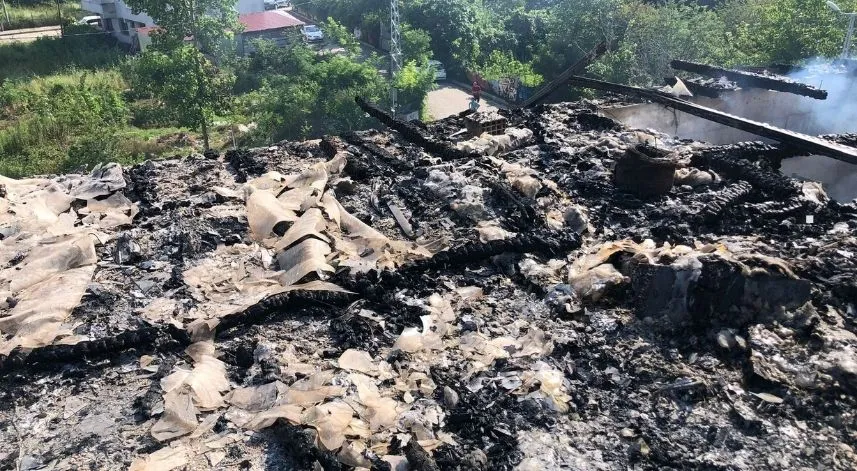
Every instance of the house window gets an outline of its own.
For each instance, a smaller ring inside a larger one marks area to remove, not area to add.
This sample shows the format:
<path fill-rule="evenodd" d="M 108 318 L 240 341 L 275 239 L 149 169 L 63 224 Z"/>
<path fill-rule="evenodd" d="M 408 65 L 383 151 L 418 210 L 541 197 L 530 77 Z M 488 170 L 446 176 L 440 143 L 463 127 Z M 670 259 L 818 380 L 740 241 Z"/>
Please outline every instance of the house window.
<path fill-rule="evenodd" d="M 121 32 L 126 35 L 130 34 L 129 33 L 129 28 L 128 21 L 123 18 L 119 19 L 120 28 Z"/>
<path fill-rule="evenodd" d="M 104 26 L 106 31 L 110 31 L 110 32 L 114 31 L 113 19 L 107 18 L 105 19 L 104 20 Z"/>

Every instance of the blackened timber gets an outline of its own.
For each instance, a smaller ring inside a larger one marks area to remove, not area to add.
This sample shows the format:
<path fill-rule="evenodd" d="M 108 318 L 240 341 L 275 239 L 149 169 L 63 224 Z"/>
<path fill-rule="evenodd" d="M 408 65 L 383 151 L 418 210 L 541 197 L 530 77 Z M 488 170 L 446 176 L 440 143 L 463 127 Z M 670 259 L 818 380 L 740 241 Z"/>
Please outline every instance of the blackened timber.
<path fill-rule="evenodd" d="M 752 88 L 760 88 L 800 95 L 822 100 L 826 99 L 828 95 L 827 91 L 802 83 L 783 78 L 772 77 L 756 73 L 724 68 L 680 60 L 672 60 L 670 66 L 675 69 L 715 77 L 725 77 L 743 87 Z"/>
<path fill-rule="evenodd" d="M 479 154 L 465 152 L 456 148 L 448 142 L 442 141 L 436 138 L 423 129 L 411 123 L 399 120 L 358 96 L 354 98 L 358 106 L 371 116 L 377 119 L 390 128 L 398 132 L 408 141 L 420 146 L 428 152 L 437 156 L 446 161 L 457 160 L 476 159 L 480 158 Z"/>
<path fill-rule="evenodd" d="M 558 88 L 567 82 L 570 77 L 583 72 L 588 65 L 597 59 L 607 51 L 607 42 L 603 41 L 599 44 L 580 59 L 565 70 L 552 81 L 537 91 L 521 105 L 521 109 L 531 107 L 539 103 Z"/>
<path fill-rule="evenodd" d="M 825 155 L 835 159 L 852 164 L 857 164 L 857 149 L 814 137 L 743 118 L 706 107 L 656 91 L 631 86 L 623 85 L 577 76 L 568 79 L 572 85 L 628 95 L 635 95 L 699 117 L 789 145 L 813 154 Z"/>

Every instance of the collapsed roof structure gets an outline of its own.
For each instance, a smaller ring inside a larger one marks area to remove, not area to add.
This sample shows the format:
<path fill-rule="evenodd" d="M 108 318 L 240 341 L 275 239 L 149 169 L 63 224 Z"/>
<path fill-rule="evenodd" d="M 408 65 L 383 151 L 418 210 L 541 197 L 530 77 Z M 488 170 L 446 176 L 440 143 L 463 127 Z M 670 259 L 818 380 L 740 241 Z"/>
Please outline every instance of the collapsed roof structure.
<path fill-rule="evenodd" d="M 508 126 L 497 134 L 469 135 L 464 129 L 496 128 L 497 116 L 456 116 L 427 125 L 398 121 L 363 101 L 360 106 L 389 127 L 255 150 L 96 169 L 92 174 L 2 181 L 2 308 L 0 315 L 0 465 L 4 469 L 414 469 L 854 469 L 857 355 L 857 206 L 829 200 L 818 183 L 793 181 L 777 171 L 782 154 L 761 142 L 716 147 L 626 127 L 597 113 L 591 102 L 567 103 L 501 113 Z"/>

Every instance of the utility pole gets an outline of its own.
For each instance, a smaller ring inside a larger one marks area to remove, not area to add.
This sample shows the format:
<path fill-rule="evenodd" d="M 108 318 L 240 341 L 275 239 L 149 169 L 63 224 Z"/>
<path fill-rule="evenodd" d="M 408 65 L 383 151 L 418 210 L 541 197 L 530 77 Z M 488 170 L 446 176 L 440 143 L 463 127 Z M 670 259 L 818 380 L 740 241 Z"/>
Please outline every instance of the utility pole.
<path fill-rule="evenodd" d="M 827 0 L 826 2 L 828 6 L 833 12 L 841 14 L 849 18 L 849 25 L 846 34 L 841 55 L 841 59 L 849 59 L 851 56 L 851 50 L 852 42 L 855 26 L 855 19 L 857 19 L 857 12 L 845 13 L 841 9 L 836 3 L 831 0 Z"/>
<path fill-rule="evenodd" d="M 60 0 L 56 0 L 57 12 L 57 16 L 60 27 L 60 33 L 61 31 L 60 37 L 64 37 L 64 26 L 62 20 L 62 18 Z"/>
<path fill-rule="evenodd" d="M 391 40 L 390 45 L 390 92 L 391 110 L 394 117 L 397 113 L 397 91 L 394 85 L 395 78 L 402 67 L 402 62 L 400 20 L 398 0 L 391 0 L 390 29 Z"/>
<path fill-rule="evenodd" d="M 851 52 L 852 42 L 855 26 L 855 19 L 857 19 L 857 13 L 851 13 L 846 16 L 849 16 L 849 26 L 847 31 L 842 53 L 842 59 L 849 59 L 851 56 Z"/>
<path fill-rule="evenodd" d="M 0 0 L 0 4 L 2 4 L 3 13 L 5 18 L 5 22 L 7 26 L 11 23 L 10 22 L 8 12 L 6 8 L 5 0 Z M 0 31 L 3 31 L 3 28 L 1 23 L 0 26 Z"/>

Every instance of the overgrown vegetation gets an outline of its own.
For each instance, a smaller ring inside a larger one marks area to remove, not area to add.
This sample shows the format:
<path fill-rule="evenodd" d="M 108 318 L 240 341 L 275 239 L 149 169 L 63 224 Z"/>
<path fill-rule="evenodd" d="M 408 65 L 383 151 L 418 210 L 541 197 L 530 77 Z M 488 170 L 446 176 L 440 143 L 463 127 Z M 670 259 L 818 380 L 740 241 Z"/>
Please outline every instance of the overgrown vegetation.
<path fill-rule="evenodd" d="M 0 129 L 0 174 L 17 175 L 65 170 L 102 156 L 93 153 L 93 147 L 103 140 L 110 140 L 116 129 L 124 123 L 127 117 L 127 107 L 120 93 L 106 77 L 89 82 L 86 73 L 61 79 L 46 81 L 42 86 L 30 84 L 18 87 L 5 82 L 0 92 L 0 103 L 7 118 L 14 118 L 5 129 Z"/>
<path fill-rule="evenodd" d="M 61 1 L 58 8 L 56 2 L 39 0 L 6 1 L 6 13 L 8 17 L 8 23 L 5 15 L 0 10 L 0 26 L 5 30 L 59 25 L 72 23 L 76 19 L 84 15 L 80 9 L 80 2 L 72 1 Z"/>
<path fill-rule="evenodd" d="M 237 57 L 229 35 L 240 32 L 229 0 L 211 0 L 171 3 L 166 0 L 128 0 L 135 8 L 149 10 L 163 29 L 152 48 L 140 56 L 126 57 L 118 45 L 108 37 L 83 27 L 69 26 L 67 38 L 44 38 L 30 43 L 0 44 L 0 174 L 15 176 L 62 171 L 107 160 L 126 162 L 230 144 L 263 145 L 283 139 L 301 139 L 373 125 L 352 101 L 357 94 L 386 107 L 390 83 L 379 71 L 387 68 L 386 58 L 366 57 L 352 33 L 359 29 L 360 39 L 380 47 L 389 21 L 388 2 L 381 0 L 316 0 L 300 6 L 319 19 L 328 39 L 339 45 L 320 50 L 303 44 L 297 35 L 282 48 L 267 42 L 254 43 L 252 57 Z M 588 67 L 587 74 L 618 82 L 642 85 L 660 84 L 664 76 L 673 74 L 668 61 L 678 58 L 730 66 L 798 62 L 820 56 L 839 55 L 847 19 L 830 11 L 823 0 L 644 1 L 640 0 L 410 0 L 403 3 L 403 68 L 394 81 L 402 111 L 418 110 L 434 82 L 430 59 L 442 60 L 450 76 L 467 81 L 470 73 L 490 81 L 507 79 L 530 88 L 551 79 L 603 40 L 609 44 L 609 52 Z M 844 11 L 857 10 L 857 0 L 839 0 Z M 183 41 L 193 36 L 195 45 Z"/>
<path fill-rule="evenodd" d="M 70 26 L 66 28 L 67 36 L 62 38 L 44 37 L 31 42 L 20 42 L 0 43 L 0 81 L 7 79 L 16 79 L 60 73 L 70 68 L 95 70 L 118 65 L 126 54 L 115 41 L 107 35 L 98 34 L 93 28 L 86 26 Z"/>
<path fill-rule="evenodd" d="M 297 139 L 367 127 L 371 123 L 353 101 L 358 94 L 374 101 L 381 101 L 386 97 L 388 88 L 372 60 L 362 63 L 356 60 L 353 54 L 320 55 L 297 40 L 282 49 L 270 42 L 260 41 L 255 44 L 256 51 L 243 68 L 243 79 L 238 79 L 248 92 L 240 100 L 240 106 L 258 125 L 256 137 L 263 142 L 272 142 L 284 139 Z"/>

